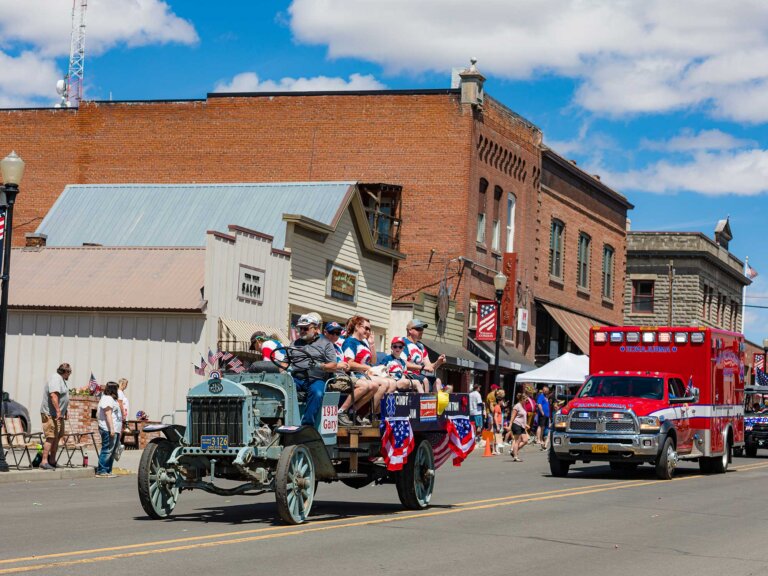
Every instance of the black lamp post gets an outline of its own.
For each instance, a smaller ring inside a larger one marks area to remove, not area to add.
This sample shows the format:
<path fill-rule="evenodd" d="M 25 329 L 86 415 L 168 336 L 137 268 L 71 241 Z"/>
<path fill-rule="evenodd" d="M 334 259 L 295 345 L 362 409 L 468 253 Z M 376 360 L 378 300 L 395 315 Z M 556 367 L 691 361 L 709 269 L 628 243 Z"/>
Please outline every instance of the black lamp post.
<path fill-rule="evenodd" d="M 1 191 L 3 196 L 0 208 L 5 208 L 5 216 L 3 246 L 2 271 L 0 278 L 0 288 L 2 292 L 0 296 L 0 414 L 5 415 L 4 404 L 4 377 L 6 338 L 8 309 L 8 300 L 10 265 L 13 225 L 13 209 L 21 180 L 24 172 L 24 161 L 14 152 L 13 152 L 0 162 L 0 169 L 3 185 Z M 9 467 L 5 459 L 5 452 L 2 445 L 2 436 L 0 436 L 0 472 L 7 472 Z"/>
<path fill-rule="evenodd" d="M 507 278 L 503 273 L 499 272 L 494 277 L 494 282 L 496 301 L 496 336 L 495 345 L 494 368 L 493 384 L 496 384 L 501 387 L 499 370 L 499 361 L 501 334 L 501 303 L 505 287 L 507 283 Z"/>

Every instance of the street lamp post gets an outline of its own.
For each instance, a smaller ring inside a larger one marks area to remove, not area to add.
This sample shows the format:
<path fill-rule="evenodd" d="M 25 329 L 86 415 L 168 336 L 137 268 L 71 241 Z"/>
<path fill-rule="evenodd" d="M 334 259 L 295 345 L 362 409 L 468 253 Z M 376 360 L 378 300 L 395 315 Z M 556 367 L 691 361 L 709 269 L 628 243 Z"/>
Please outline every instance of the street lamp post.
<path fill-rule="evenodd" d="M 499 361 L 501 334 L 501 303 L 504 291 L 507 281 L 507 276 L 500 272 L 498 272 L 494 278 L 494 282 L 496 301 L 496 334 L 495 347 L 493 383 L 501 387 L 499 370 Z"/>
<path fill-rule="evenodd" d="M 4 198 L 1 206 L 5 208 L 5 215 L 3 245 L 2 272 L 0 279 L 0 288 L 2 292 L 0 296 L 0 415 L 4 415 L 4 377 L 9 285 L 11 252 L 13 225 L 13 209 L 19 190 L 19 185 L 24 172 L 24 161 L 14 152 L 13 152 L 0 162 L 0 171 L 2 175 L 2 191 Z M 0 436 L 0 472 L 6 472 L 10 469 L 5 458 L 5 453 L 2 443 L 2 436 Z"/>

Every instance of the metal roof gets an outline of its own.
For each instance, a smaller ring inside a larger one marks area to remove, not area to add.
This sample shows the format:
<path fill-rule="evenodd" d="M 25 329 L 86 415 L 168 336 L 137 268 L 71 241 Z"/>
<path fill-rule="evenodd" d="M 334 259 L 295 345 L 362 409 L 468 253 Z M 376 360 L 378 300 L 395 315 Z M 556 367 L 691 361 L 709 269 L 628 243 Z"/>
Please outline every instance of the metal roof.
<path fill-rule="evenodd" d="M 114 310 L 128 309 L 146 310 L 200 311 L 202 302 L 201 289 L 204 285 L 205 263 L 205 248 L 108 248 L 107 247 L 46 248 L 18 248 L 13 251 L 8 305 L 19 308 Z"/>
<path fill-rule="evenodd" d="M 207 230 L 226 230 L 229 224 L 236 224 L 272 236 L 274 248 L 285 248 L 285 226 L 283 214 L 301 215 L 330 226 L 354 182 L 302 182 L 296 183 L 182 184 L 136 184 L 68 185 L 35 232 L 47 235 L 47 246 L 79 246 L 86 242 L 108 246 L 204 246 Z"/>

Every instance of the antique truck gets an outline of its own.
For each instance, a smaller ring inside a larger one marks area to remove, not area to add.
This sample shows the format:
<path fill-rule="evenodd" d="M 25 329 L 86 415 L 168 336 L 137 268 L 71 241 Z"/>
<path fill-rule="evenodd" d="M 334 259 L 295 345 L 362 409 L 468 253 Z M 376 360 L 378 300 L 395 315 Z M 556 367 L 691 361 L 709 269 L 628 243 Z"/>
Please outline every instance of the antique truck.
<path fill-rule="evenodd" d="M 309 518 L 318 483 L 339 481 L 355 489 L 372 484 L 395 484 L 401 502 L 406 509 L 423 509 L 429 505 L 435 482 L 435 470 L 451 456 L 457 466 L 473 448 L 474 434 L 468 419 L 468 395 L 390 394 L 382 400 L 381 425 L 340 427 L 337 419 L 340 393 L 326 391 L 315 428 L 299 424 L 305 404 L 286 365 L 308 360 L 301 348 L 285 348 L 286 359 L 279 368 L 269 362 L 261 362 L 242 374 L 211 372 L 207 380 L 191 388 L 188 394 L 186 425 L 161 424 L 144 427 L 148 431 L 161 431 L 164 437 L 153 439 L 143 452 L 138 473 L 138 493 L 143 510 L 153 519 L 163 519 L 172 513 L 181 493 L 186 490 L 200 490 L 225 496 L 274 492 L 280 518 L 290 524 L 300 524 Z M 239 481 L 237 486 L 223 486 L 221 480 Z"/>

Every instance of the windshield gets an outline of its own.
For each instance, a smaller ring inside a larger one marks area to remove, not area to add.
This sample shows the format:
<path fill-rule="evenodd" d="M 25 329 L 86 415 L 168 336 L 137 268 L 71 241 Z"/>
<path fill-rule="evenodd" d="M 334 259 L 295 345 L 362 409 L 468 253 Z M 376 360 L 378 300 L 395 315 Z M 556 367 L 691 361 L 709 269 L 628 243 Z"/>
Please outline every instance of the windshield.
<path fill-rule="evenodd" d="M 631 397 L 661 400 L 664 394 L 663 378 L 657 377 L 625 376 L 594 376 L 587 381 L 579 394 L 578 398 L 601 397 Z"/>

